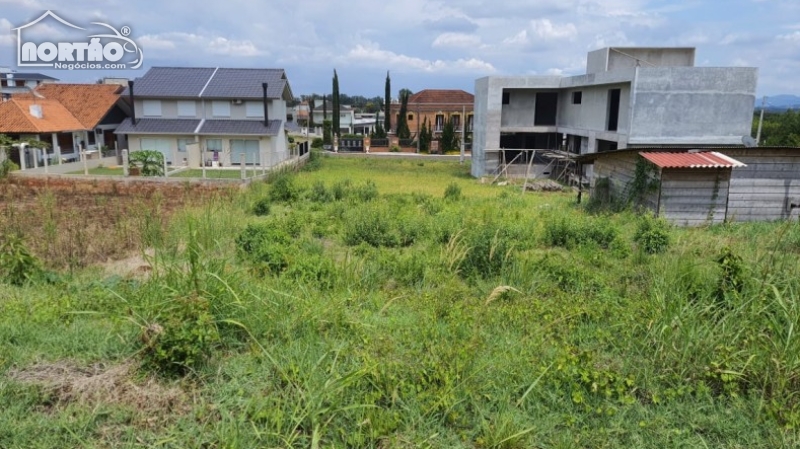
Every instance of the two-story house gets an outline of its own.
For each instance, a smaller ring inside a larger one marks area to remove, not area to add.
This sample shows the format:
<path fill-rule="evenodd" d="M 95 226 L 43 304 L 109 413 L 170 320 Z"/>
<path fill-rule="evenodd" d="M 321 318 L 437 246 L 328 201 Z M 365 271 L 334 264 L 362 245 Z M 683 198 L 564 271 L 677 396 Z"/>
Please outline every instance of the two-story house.
<path fill-rule="evenodd" d="M 427 123 L 427 127 L 431 130 L 434 136 L 440 135 L 447 121 L 452 121 L 456 131 L 460 132 L 472 133 L 473 119 L 474 95 L 462 90 L 448 89 L 425 89 L 409 96 L 407 107 L 407 124 L 412 135 L 416 136 L 418 130 L 420 130 L 423 123 Z M 399 120 L 400 103 L 392 103 L 391 107 L 393 123 L 395 127 Z"/>
<path fill-rule="evenodd" d="M 144 76 L 131 81 L 125 93 L 133 105 L 134 114 L 117 129 L 117 134 L 127 134 L 129 151 L 152 150 L 162 152 L 169 164 L 197 166 L 201 164 L 226 166 L 240 164 L 243 157 L 247 165 L 273 166 L 290 158 L 284 125 L 287 115 L 287 104 L 293 97 L 285 71 L 281 69 L 195 68 L 179 67 L 152 67 Z"/>
<path fill-rule="evenodd" d="M 471 173 L 477 177 L 493 173 L 503 161 L 513 159 L 504 149 L 533 150 L 564 150 L 578 154 L 657 146 L 701 146 L 741 145 L 751 131 L 758 69 L 745 67 L 695 67 L 695 48 L 644 48 L 610 47 L 588 53 L 586 74 L 577 76 L 520 76 L 479 78 L 475 84 L 475 123 Z"/>
<path fill-rule="evenodd" d="M 0 67 L 0 101 L 9 99 L 11 95 L 19 93 L 28 93 L 41 84 L 55 82 L 59 79 L 38 73 L 26 73 L 14 71 L 7 67 Z"/>

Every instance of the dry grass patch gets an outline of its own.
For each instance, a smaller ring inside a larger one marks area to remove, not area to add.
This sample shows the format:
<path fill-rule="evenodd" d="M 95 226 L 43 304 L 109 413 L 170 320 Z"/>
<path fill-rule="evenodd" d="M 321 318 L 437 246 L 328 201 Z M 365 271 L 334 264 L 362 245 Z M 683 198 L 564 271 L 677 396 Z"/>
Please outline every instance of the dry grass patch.
<path fill-rule="evenodd" d="M 166 386 L 154 379 L 134 380 L 135 364 L 131 362 L 110 366 L 99 364 L 83 367 L 67 360 L 53 363 L 42 363 L 21 369 L 11 369 L 6 376 L 15 382 L 39 386 L 55 398 L 54 407 L 75 403 L 95 406 L 99 404 L 122 407 L 132 410 L 144 420 L 146 425 L 152 425 L 188 412 L 191 408 L 186 393 L 176 386 Z"/>

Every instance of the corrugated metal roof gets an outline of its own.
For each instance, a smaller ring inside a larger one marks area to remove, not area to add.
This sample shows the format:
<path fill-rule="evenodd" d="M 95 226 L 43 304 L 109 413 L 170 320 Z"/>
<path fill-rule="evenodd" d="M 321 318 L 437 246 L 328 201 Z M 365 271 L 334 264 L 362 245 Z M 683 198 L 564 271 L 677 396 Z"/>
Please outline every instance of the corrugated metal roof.
<path fill-rule="evenodd" d="M 688 152 L 684 153 L 662 152 L 638 152 L 641 156 L 661 168 L 728 168 L 745 167 L 746 165 L 732 158 L 720 153 L 711 151 L 713 152 Z"/>

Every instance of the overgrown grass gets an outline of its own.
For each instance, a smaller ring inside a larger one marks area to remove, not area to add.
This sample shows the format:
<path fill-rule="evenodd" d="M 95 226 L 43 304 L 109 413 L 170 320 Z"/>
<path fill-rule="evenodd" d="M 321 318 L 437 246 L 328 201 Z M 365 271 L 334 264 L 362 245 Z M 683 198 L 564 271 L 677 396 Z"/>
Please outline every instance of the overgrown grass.
<path fill-rule="evenodd" d="M 799 319 L 798 223 L 732 224 L 700 229 L 676 229 L 629 212 L 598 216 L 584 213 L 569 194 L 522 194 L 518 188 L 481 185 L 458 163 L 321 158 L 318 169 L 273 177 L 238 197 L 187 207 L 156 227 L 145 213 L 136 221 L 143 247 L 153 247 L 147 276 L 118 276 L 93 266 L 52 281 L 5 282 L 0 289 L 0 447 L 461 447 L 465 448 L 592 447 L 797 447 L 800 421 L 800 342 L 795 331 Z M 144 393 L 180 390 L 185 397 L 157 410 L 119 396 L 76 396 L 19 370 L 66 361 L 84 367 L 136 365 L 139 374 L 129 379 Z M 269 213 L 255 213 L 254 204 L 267 204 Z"/>

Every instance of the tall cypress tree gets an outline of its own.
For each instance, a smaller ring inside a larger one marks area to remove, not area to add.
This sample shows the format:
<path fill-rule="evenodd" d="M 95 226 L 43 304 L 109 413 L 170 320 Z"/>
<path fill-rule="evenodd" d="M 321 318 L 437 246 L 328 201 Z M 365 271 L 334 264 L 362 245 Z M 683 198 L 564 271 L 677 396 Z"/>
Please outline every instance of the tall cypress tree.
<path fill-rule="evenodd" d="M 334 68 L 333 84 L 332 88 L 333 114 L 332 122 L 333 126 L 333 132 L 338 136 L 340 136 L 340 108 L 339 87 L 338 74 Z"/>
<path fill-rule="evenodd" d="M 309 103 L 309 114 L 308 125 L 309 129 L 313 130 L 314 127 L 315 129 L 314 114 L 314 105 L 316 96 L 317 95 L 313 94 L 310 96 Z"/>
<path fill-rule="evenodd" d="M 408 106 L 408 101 L 410 93 L 409 89 L 401 89 L 399 94 L 401 103 L 399 111 L 399 116 L 397 122 L 397 127 L 396 132 L 397 136 L 401 139 L 406 139 L 410 138 L 410 130 L 408 126 L 407 118 Z"/>
<path fill-rule="evenodd" d="M 388 132 L 391 128 L 391 82 L 389 74 L 388 70 L 385 83 L 385 90 L 384 113 L 384 130 Z"/>
<path fill-rule="evenodd" d="M 326 121 L 327 121 L 327 95 L 323 95 L 323 122 Z"/>

